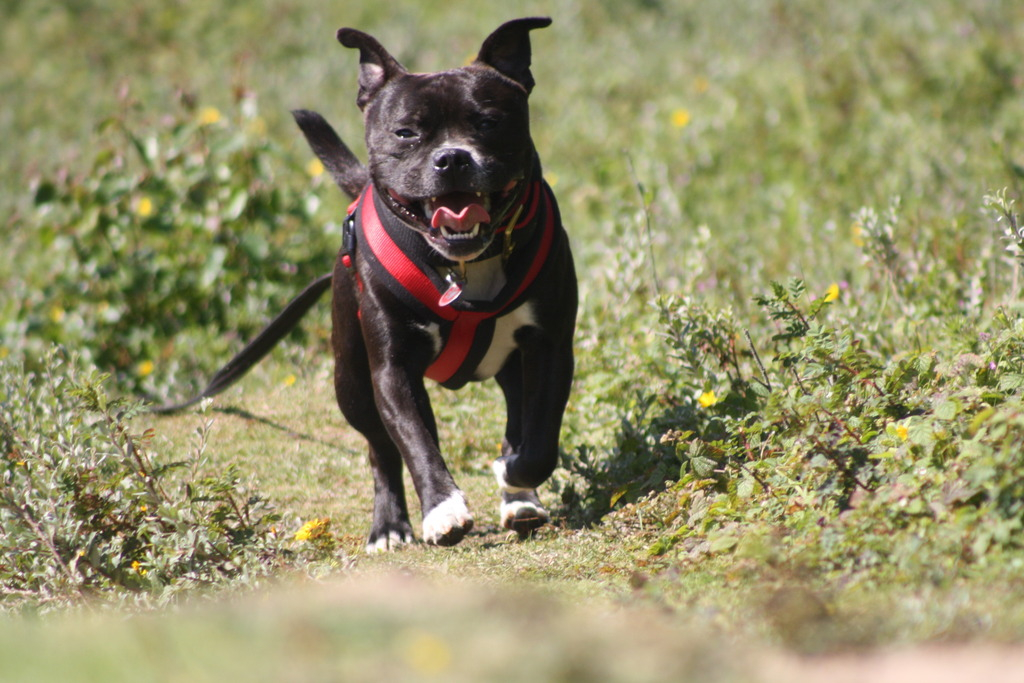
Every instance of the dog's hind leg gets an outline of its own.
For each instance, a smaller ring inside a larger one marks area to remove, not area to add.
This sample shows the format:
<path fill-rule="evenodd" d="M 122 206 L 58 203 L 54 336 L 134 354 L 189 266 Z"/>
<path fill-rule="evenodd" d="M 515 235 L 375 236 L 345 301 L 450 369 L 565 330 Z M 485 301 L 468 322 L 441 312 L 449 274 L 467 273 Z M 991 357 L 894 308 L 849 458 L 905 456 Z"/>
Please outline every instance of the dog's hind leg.
<path fill-rule="evenodd" d="M 406 544 L 413 542 L 414 538 L 406 504 L 402 479 L 402 470 L 401 457 L 385 432 L 384 437 L 390 443 L 384 448 L 374 447 L 371 442 L 369 456 L 374 479 L 374 507 L 372 527 L 366 545 L 367 552 L 381 552 L 391 550 Z"/>
<path fill-rule="evenodd" d="M 369 446 L 369 459 L 374 481 L 374 508 L 371 528 L 366 547 L 368 552 L 386 551 L 414 541 L 404 490 L 402 457 L 387 431 L 373 400 L 371 377 L 365 344 L 358 321 L 357 301 L 353 293 L 351 275 L 342 269 L 336 269 L 335 274 L 333 344 L 335 352 L 334 382 L 337 401 L 342 413 L 351 425 L 365 437 Z"/>
<path fill-rule="evenodd" d="M 386 551 L 414 541 L 414 535 L 410 521 L 404 489 L 402 458 L 377 413 L 372 400 L 353 391 L 353 375 L 363 371 L 350 365 L 335 370 L 335 383 L 339 406 L 349 423 L 365 437 L 369 447 L 368 452 L 374 483 L 374 500 L 372 524 L 366 546 L 368 552 Z"/>
<path fill-rule="evenodd" d="M 414 536 L 409 517 L 403 482 L 403 466 L 401 456 L 380 419 L 372 400 L 352 389 L 359 384 L 354 383 L 354 375 L 362 374 L 365 370 L 348 365 L 335 369 L 335 384 L 339 407 L 349 423 L 365 437 L 368 443 L 368 454 L 374 482 L 374 500 L 372 524 L 366 546 L 368 552 L 386 551 L 413 542 Z"/>

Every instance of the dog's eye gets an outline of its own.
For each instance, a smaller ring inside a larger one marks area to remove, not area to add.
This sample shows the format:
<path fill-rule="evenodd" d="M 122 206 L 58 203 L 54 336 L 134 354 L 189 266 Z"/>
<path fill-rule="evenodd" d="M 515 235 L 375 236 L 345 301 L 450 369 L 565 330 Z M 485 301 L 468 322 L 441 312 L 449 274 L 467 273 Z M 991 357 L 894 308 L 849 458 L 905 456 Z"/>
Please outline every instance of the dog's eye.
<path fill-rule="evenodd" d="M 499 120 L 494 117 L 480 117 L 476 122 L 477 129 L 483 132 L 492 131 L 499 125 Z"/>
<path fill-rule="evenodd" d="M 395 136 L 401 139 L 412 139 L 418 136 L 413 130 L 406 128 L 401 128 L 393 132 Z"/>

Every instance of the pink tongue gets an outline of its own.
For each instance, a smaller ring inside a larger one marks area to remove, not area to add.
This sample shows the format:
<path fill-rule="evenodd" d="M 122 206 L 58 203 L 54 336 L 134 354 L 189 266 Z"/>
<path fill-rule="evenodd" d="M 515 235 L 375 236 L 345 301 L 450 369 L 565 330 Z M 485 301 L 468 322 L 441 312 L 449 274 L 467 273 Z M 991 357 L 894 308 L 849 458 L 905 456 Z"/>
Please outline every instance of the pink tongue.
<path fill-rule="evenodd" d="M 490 221 L 490 216 L 484 207 L 476 203 L 472 203 L 465 206 L 452 208 L 443 205 L 436 208 L 432 217 L 431 224 L 433 228 L 445 227 L 454 232 L 469 232 L 477 223 L 485 223 Z"/>

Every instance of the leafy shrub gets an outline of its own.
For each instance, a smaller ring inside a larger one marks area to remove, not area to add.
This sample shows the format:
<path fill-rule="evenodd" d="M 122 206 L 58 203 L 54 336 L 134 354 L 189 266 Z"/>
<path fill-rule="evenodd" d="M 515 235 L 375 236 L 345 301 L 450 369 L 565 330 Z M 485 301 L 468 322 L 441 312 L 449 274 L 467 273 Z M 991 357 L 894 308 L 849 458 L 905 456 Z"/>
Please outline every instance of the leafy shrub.
<path fill-rule="evenodd" d="M 759 314 L 741 319 L 730 309 L 713 309 L 690 298 L 662 297 L 658 304 L 672 367 L 666 390 L 653 391 L 623 421 L 612 455 L 583 452 L 578 463 L 565 463 L 575 476 L 563 490 L 563 502 L 602 512 L 622 502 L 635 502 L 662 526 L 650 550 L 657 555 L 674 554 L 688 561 L 725 553 L 800 566 L 809 565 L 853 576 L 881 571 L 939 580 L 1024 548 L 1024 399 L 1024 316 L 1007 304 L 984 316 L 986 300 L 969 309 L 965 303 L 972 281 L 990 291 L 1013 292 L 994 275 L 949 279 L 940 267 L 898 247 L 892 231 L 901 219 L 896 203 L 884 216 L 861 210 L 866 265 L 875 270 L 864 282 L 863 298 L 877 303 L 896 298 L 907 315 L 877 325 L 873 306 L 854 306 L 852 287 L 836 284 L 813 296 L 801 280 L 772 284 L 770 293 L 754 298 Z M 1019 240 L 1017 217 L 1004 194 L 987 199 L 1013 249 Z M 666 486 L 670 489 L 654 500 L 646 495 Z"/>
<path fill-rule="evenodd" d="M 131 427 L 140 405 L 106 396 L 102 376 L 81 373 L 77 363 L 52 352 L 34 372 L 10 358 L 0 362 L 0 474 L 0 609 L 50 609 L 95 597 L 141 604 L 164 604 L 189 588 L 223 585 L 231 579 L 243 587 L 284 567 L 301 567 L 308 561 L 336 561 L 337 548 L 328 531 L 316 544 L 295 548 L 276 530 L 281 517 L 233 467 L 213 475 L 206 473 L 203 455 L 211 420 L 206 420 L 198 430 L 195 451 L 182 461 L 168 461 L 152 451 L 153 430 L 138 433 Z"/>
<path fill-rule="evenodd" d="M 718 551 L 730 549 L 746 534 L 769 533 L 782 536 L 808 559 L 848 571 L 879 565 L 948 568 L 948 563 L 972 563 L 989 550 L 990 529 L 1004 529 L 997 545 L 1016 549 L 1022 537 L 1006 532 L 1019 526 L 1021 508 L 1013 503 L 1022 465 L 1016 462 L 1024 437 L 1016 423 L 1022 408 L 1012 378 L 1019 373 L 1019 358 L 1011 351 L 1024 343 L 1024 321 L 999 316 L 995 334 L 960 328 L 949 342 L 950 356 L 933 351 L 912 352 L 884 361 L 866 351 L 847 326 L 834 327 L 822 318 L 824 298 L 807 300 L 798 281 L 760 300 L 773 317 L 787 323 L 773 341 L 778 351 L 768 364 L 756 366 L 762 376 L 736 377 L 726 398 L 704 408 L 701 417 L 665 436 L 681 462 L 681 478 L 674 490 L 683 495 L 683 521 L 659 546 L 659 551 L 692 534 L 708 542 L 690 547 Z M 693 340 L 692 334 L 677 326 L 672 344 L 686 349 Z M 693 322 L 695 315 L 684 306 L 668 313 Z M 722 369 L 733 358 L 713 357 Z"/>
<path fill-rule="evenodd" d="M 254 101 L 244 98 L 231 121 L 215 109 L 187 106 L 151 127 L 130 112 L 106 121 L 99 126 L 101 143 L 89 171 L 80 176 L 65 172 L 37 182 L 33 212 L 15 218 L 13 250 L 26 260 L 17 270 L 23 275 L 3 284 L 9 296 L 0 304 L 0 346 L 16 349 L 28 343 L 37 355 L 54 343 L 72 348 L 113 376 L 122 389 L 163 394 L 165 385 L 179 373 L 189 380 L 212 369 L 262 326 L 265 320 L 312 279 L 329 269 L 336 238 L 314 219 L 320 200 L 304 183 L 294 181 L 297 164 L 266 140 Z"/>

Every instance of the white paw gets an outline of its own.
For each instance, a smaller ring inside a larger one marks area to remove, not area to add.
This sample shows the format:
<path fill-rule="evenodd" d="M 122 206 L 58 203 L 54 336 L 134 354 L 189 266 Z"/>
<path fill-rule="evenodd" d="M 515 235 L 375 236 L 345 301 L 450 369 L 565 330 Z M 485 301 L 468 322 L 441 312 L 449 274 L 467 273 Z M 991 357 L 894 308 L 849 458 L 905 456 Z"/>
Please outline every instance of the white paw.
<path fill-rule="evenodd" d="M 500 516 L 502 525 L 506 528 L 521 534 L 525 534 L 547 523 L 551 517 L 541 504 L 534 489 L 522 489 L 515 493 L 502 492 L 501 497 Z"/>
<path fill-rule="evenodd" d="M 467 507 L 464 495 L 461 491 L 456 491 L 446 499 L 432 509 L 423 519 L 423 537 L 425 542 L 436 545 L 454 545 L 473 527 L 473 518 Z"/>
<path fill-rule="evenodd" d="M 505 457 L 500 457 L 492 463 L 492 469 L 495 475 L 499 489 L 503 494 L 506 493 L 514 494 L 533 490 L 510 485 L 507 480 L 506 471 L 506 466 Z"/>
<path fill-rule="evenodd" d="M 368 542 L 365 548 L 365 552 L 371 554 L 387 552 L 398 548 L 412 542 L 412 538 L 407 536 L 396 530 L 392 530 L 385 536 L 379 538 L 373 542 Z"/>

